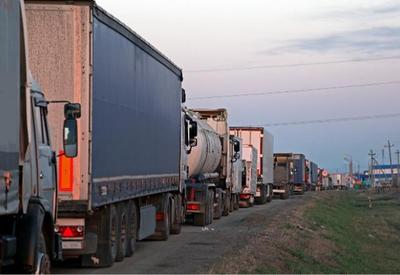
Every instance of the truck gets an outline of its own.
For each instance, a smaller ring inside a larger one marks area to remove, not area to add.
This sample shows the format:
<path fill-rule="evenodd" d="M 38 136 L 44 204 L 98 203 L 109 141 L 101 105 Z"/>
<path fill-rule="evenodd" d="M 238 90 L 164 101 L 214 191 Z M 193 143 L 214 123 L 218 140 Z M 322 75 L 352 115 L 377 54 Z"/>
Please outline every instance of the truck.
<path fill-rule="evenodd" d="M 318 183 L 319 174 L 318 169 L 318 165 L 314 162 L 311 161 L 310 164 L 310 175 L 311 191 L 316 191 Z"/>
<path fill-rule="evenodd" d="M 294 153 L 292 159 L 293 157 L 293 166 L 294 170 L 293 175 L 293 192 L 297 193 L 298 194 L 304 194 L 305 190 L 306 174 L 306 162 L 304 154 L 302 154 Z"/>
<path fill-rule="evenodd" d="M 168 240 L 170 234 L 179 234 L 185 215 L 185 188 L 183 180 L 185 173 L 184 167 L 186 134 L 183 130 L 182 102 L 185 98 L 182 88 L 182 70 L 153 46 L 124 24 L 100 7 L 93 1 L 68 1 L 32 0 L 26 2 L 26 13 L 29 38 L 29 58 L 32 74 L 46 91 L 49 99 L 63 98 L 81 104 L 81 116 L 77 126 L 78 130 L 76 159 L 65 158 L 60 140 L 60 126 L 63 118 L 57 105 L 50 106 L 48 110 L 50 137 L 55 141 L 53 145 L 59 156 L 56 161 L 58 165 L 57 219 L 54 229 L 62 238 L 61 246 L 64 258 L 77 258 L 83 266 L 96 267 L 105 267 L 132 255 L 135 251 L 136 241 L 146 239 Z"/>
<path fill-rule="evenodd" d="M 257 182 L 258 178 L 257 169 L 258 154 L 256 149 L 251 145 L 244 145 L 243 150 L 243 160 L 242 160 L 244 168 L 242 176 L 242 188 L 240 196 L 240 207 L 252 207 L 254 204 L 257 191 Z"/>
<path fill-rule="evenodd" d="M 294 186 L 294 172 L 293 153 L 274 153 L 274 177 L 273 190 L 273 194 L 280 197 L 280 199 L 288 199 L 293 190 Z"/>
<path fill-rule="evenodd" d="M 50 272 L 51 261 L 62 260 L 61 237 L 55 230 L 58 204 L 57 171 L 56 154 L 53 149 L 53 142 L 57 142 L 62 145 L 64 159 L 72 160 L 76 153 L 77 129 L 77 119 L 80 115 L 80 105 L 64 101 L 50 102 L 45 96 L 43 91 L 31 76 L 28 54 L 29 46 L 27 35 L 24 2 L 19 0 L 1 0 L 0 6 L 0 128 L 0 201 L 0 272 L 34 273 L 43 274 Z M 49 134 L 48 108 L 50 103 L 63 103 L 58 136 L 61 140 L 57 141 Z"/>
<path fill-rule="evenodd" d="M 228 123 L 228 116 L 227 109 L 221 109 L 186 109 L 185 116 L 189 126 L 188 133 L 193 132 L 189 137 L 194 142 L 190 142 L 191 146 L 187 156 L 188 160 L 186 187 L 187 196 L 186 209 L 187 216 L 193 220 L 194 225 L 202 226 L 210 224 L 216 219 L 229 215 L 232 201 L 232 197 L 235 197 L 231 177 L 232 162 L 238 161 L 236 153 L 241 152 L 237 143 L 234 147 L 233 156 L 230 150 L 230 137 Z"/>
<path fill-rule="evenodd" d="M 240 205 L 240 195 L 242 190 L 243 170 L 244 172 L 243 159 L 243 147 L 241 139 L 230 134 L 230 143 L 231 167 L 231 178 L 232 186 L 231 195 L 230 212 L 234 211 L 239 209 Z"/>
<path fill-rule="evenodd" d="M 257 190 L 255 199 L 255 203 L 260 204 L 264 204 L 271 201 L 273 195 L 272 191 L 273 181 L 273 151 L 274 139 L 273 135 L 266 130 L 262 127 L 230 127 L 230 133 L 243 139 L 243 145 L 252 145 L 256 149 L 258 153 L 257 170 L 258 177 L 257 184 Z"/>

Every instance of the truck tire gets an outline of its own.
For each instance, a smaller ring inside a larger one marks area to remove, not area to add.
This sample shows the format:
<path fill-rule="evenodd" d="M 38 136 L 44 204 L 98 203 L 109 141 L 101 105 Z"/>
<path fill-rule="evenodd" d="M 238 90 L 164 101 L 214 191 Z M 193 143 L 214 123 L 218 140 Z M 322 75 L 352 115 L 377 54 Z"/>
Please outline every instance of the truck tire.
<path fill-rule="evenodd" d="M 171 225 L 171 234 L 180 234 L 182 226 L 184 214 L 184 208 L 182 204 L 182 196 L 179 194 L 175 194 L 177 195 L 174 195 L 176 209 L 172 209 L 172 211 L 175 211 L 175 218 Z"/>
<path fill-rule="evenodd" d="M 260 197 L 256 198 L 255 201 L 256 204 L 260 204 L 262 205 L 266 203 L 267 201 L 267 192 L 266 188 L 267 189 L 265 184 L 261 184 L 259 188 L 260 188 Z"/>
<path fill-rule="evenodd" d="M 128 216 L 127 231 L 127 241 L 126 252 L 125 257 L 130 257 L 134 254 L 136 247 L 137 230 L 138 226 L 137 221 L 138 223 L 138 218 L 137 209 L 135 201 L 131 200 L 128 204 L 128 211 L 127 218 Z"/>
<path fill-rule="evenodd" d="M 239 195 L 237 194 L 234 195 L 234 200 L 233 207 L 235 211 L 239 209 L 240 208 Z"/>
<path fill-rule="evenodd" d="M 127 203 L 119 203 L 117 206 L 117 214 L 118 216 L 117 223 L 118 221 L 117 228 L 119 238 L 117 240 L 117 252 L 115 261 L 118 262 L 122 261 L 126 255 L 128 238 L 127 234 L 128 230 L 127 228 L 128 226 L 128 214 Z"/>
<path fill-rule="evenodd" d="M 224 202 L 222 216 L 228 216 L 231 211 L 230 212 L 231 204 L 231 195 L 230 193 L 226 193 L 225 197 L 224 195 L 224 199 L 223 204 Z"/>
<path fill-rule="evenodd" d="M 118 238 L 117 221 L 118 223 L 116 207 L 112 204 L 100 210 L 102 211 L 100 221 L 100 225 L 98 229 L 98 242 L 96 254 L 94 258 L 97 258 L 96 267 L 107 267 L 112 266 L 115 261 L 117 253 L 117 240 Z"/>
<path fill-rule="evenodd" d="M 217 196 L 216 206 L 214 208 L 214 219 L 220 219 L 222 216 L 223 209 L 223 205 L 222 192 L 219 192 L 219 190 L 217 190 L 218 198 Z"/>
<path fill-rule="evenodd" d="M 193 222 L 195 226 L 205 226 L 212 223 L 214 210 L 214 193 L 210 188 L 207 192 L 205 202 L 205 209 L 204 213 L 194 214 L 193 218 Z"/>
<path fill-rule="evenodd" d="M 266 196 L 267 194 L 266 201 L 266 202 L 270 203 L 272 201 L 273 197 L 273 189 L 272 185 L 269 184 L 265 186 L 266 190 Z"/>
<path fill-rule="evenodd" d="M 170 232 L 171 220 L 170 222 L 171 215 L 170 210 L 171 212 L 170 201 L 170 194 L 166 194 L 164 195 L 163 196 L 162 209 L 164 214 L 164 218 L 162 222 L 157 222 L 157 226 L 156 230 L 160 235 L 160 240 L 165 241 L 169 240 Z"/>
<path fill-rule="evenodd" d="M 43 233 L 40 234 L 36 258 L 37 262 L 36 268 L 33 273 L 36 274 L 51 274 L 51 261 L 47 251 L 46 241 Z"/>

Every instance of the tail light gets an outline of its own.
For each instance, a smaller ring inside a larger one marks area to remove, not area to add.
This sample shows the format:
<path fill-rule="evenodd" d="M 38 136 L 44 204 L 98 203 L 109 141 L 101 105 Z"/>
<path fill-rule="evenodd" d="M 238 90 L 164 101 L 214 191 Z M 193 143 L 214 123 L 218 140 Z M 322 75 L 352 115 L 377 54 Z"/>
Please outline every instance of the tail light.
<path fill-rule="evenodd" d="M 244 199 L 245 200 L 250 199 L 250 195 L 248 194 L 240 194 L 240 199 Z"/>
<path fill-rule="evenodd" d="M 73 158 L 67 158 L 62 150 L 59 153 L 59 190 L 62 192 L 72 192 L 73 190 Z"/>
<path fill-rule="evenodd" d="M 165 213 L 163 212 L 157 212 L 156 215 L 156 221 L 164 221 Z"/>
<path fill-rule="evenodd" d="M 200 211 L 200 204 L 188 203 L 186 208 L 188 209 L 186 210 L 196 211 Z"/>
<path fill-rule="evenodd" d="M 79 238 L 84 236 L 84 227 L 82 226 L 56 226 L 55 228 L 55 232 L 60 234 L 63 238 Z"/>

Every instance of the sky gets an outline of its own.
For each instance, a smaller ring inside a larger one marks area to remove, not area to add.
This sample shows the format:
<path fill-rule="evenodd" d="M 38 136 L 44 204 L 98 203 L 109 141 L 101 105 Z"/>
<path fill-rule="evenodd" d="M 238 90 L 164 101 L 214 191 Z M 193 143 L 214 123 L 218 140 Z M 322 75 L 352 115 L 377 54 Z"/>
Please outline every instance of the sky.
<path fill-rule="evenodd" d="M 400 81 L 400 1 L 386 0 L 279 0 L 168 0 L 97 0 L 97 3 L 138 33 L 183 69 L 184 79 L 183 85 L 188 97 L 187 107 L 228 108 L 230 125 L 239 126 L 258 126 L 284 122 L 309 121 L 353 117 L 360 117 L 400 113 L 400 83 L 333 89 L 326 89 L 293 93 L 267 94 L 273 92 L 303 90 L 386 82 Z M 400 116 L 388 118 L 266 127 L 275 137 L 275 152 L 303 152 L 306 157 L 333 172 L 346 170 L 345 155 L 350 155 L 357 166 L 367 170 L 369 149 L 373 149 L 377 154 L 377 160 L 382 163 L 382 150 L 388 139 L 395 144 L 394 151 L 400 148 Z M 240 97 L 198 98 L 202 97 L 234 94 L 245 95 Z M 384 163 L 388 163 L 388 154 L 386 150 Z M 254 93 L 268 93 L 261 95 L 248 95 Z"/>

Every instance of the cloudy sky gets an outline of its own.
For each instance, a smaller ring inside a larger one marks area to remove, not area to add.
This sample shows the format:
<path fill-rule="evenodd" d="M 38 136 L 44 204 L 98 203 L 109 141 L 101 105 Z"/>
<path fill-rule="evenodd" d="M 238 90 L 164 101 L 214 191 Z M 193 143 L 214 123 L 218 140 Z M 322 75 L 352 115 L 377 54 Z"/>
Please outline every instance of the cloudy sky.
<path fill-rule="evenodd" d="M 97 3 L 121 20 L 164 53 L 184 70 L 184 86 L 190 99 L 188 105 L 194 107 L 226 107 L 229 111 L 231 125 L 266 125 L 284 122 L 293 122 L 370 116 L 400 113 L 400 1 L 384 0 L 282 0 L 278 1 L 266 0 L 140 0 L 98 0 Z M 345 169 L 344 155 L 349 154 L 363 168 L 367 167 L 368 151 L 373 148 L 378 154 L 378 161 L 382 160 L 381 151 L 388 138 L 396 145 L 395 149 L 400 148 L 400 115 L 396 117 L 354 121 L 278 126 L 266 128 L 275 135 L 275 151 L 287 151 L 304 152 L 308 158 L 333 171 Z M 206 96 L 234 95 L 242 96 L 199 99 Z M 361 86 L 336 89 L 319 89 L 319 88 L 351 86 Z M 307 90 L 302 92 L 291 93 L 294 90 Z M 263 95 L 248 95 L 259 92 Z"/>

